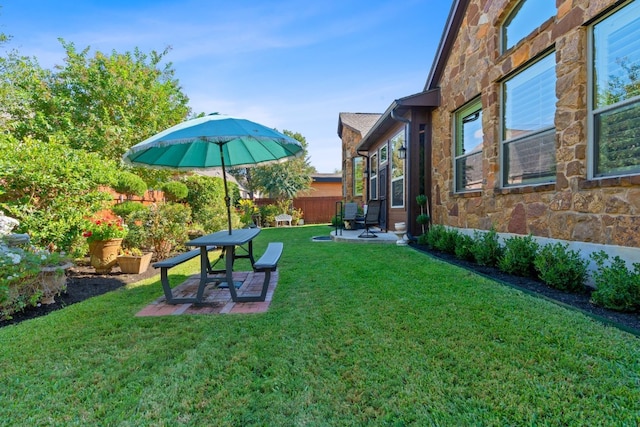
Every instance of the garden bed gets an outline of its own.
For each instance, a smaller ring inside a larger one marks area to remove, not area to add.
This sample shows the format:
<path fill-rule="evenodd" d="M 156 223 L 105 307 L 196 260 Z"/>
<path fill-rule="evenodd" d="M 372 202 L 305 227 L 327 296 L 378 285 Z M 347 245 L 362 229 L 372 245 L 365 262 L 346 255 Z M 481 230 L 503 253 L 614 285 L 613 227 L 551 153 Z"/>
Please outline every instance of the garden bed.
<path fill-rule="evenodd" d="M 97 274 L 94 268 L 88 265 L 88 258 L 86 262 L 68 269 L 67 274 L 67 291 L 55 297 L 55 303 L 47 305 L 42 305 L 35 307 L 29 307 L 23 311 L 13 315 L 13 319 L 4 321 L 0 320 L 0 327 L 18 323 L 22 321 L 42 316 L 75 303 L 115 290 L 128 284 L 136 282 L 153 276 L 159 274 L 159 270 L 149 266 L 146 272 L 139 274 L 126 274 L 122 273 L 117 265 L 112 270 L 110 274 Z"/>
<path fill-rule="evenodd" d="M 586 290 L 582 293 L 571 293 L 552 288 L 540 281 L 529 278 L 510 275 L 503 272 L 497 268 L 484 266 L 468 261 L 461 260 L 450 254 L 433 250 L 421 245 L 411 245 L 415 249 L 447 262 L 464 268 L 528 293 L 543 297 L 570 308 L 581 310 L 586 314 L 601 321 L 640 336 L 640 313 L 623 313 L 597 306 L 590 302 L 590 291 Z"/>

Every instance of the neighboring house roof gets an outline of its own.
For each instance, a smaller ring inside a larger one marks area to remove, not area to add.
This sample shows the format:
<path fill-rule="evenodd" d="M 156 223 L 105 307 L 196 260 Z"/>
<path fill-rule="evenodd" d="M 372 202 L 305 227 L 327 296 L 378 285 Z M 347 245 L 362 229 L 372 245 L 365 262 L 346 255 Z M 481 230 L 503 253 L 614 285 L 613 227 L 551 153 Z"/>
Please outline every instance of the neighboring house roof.
<path fill-rule="evenodd" d="M 311 175 L 313 182 L 338 182 L 338 183 L 342 182 L 342 174 L 340 173 L 335 174 L 335 173 L 331 174 L 327 173 L 316 173 Z"/>
<path fill-rule="evenodd" d="M 344 112 L 339 114 L 338 134 L 341 139 L 342 137 L 343 126 L 347 126 L 362 135 L 366 134 L 376 122 L 382 114 L 376 113 L 348 113 Z"/>

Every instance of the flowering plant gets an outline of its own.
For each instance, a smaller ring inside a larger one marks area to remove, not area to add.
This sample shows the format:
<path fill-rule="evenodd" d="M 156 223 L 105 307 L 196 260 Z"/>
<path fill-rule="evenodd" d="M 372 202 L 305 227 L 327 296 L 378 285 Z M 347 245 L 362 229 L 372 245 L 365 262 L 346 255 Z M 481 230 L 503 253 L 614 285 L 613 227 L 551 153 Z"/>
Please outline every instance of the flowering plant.
<path fill-rule="evenodd" d="M 89 243 L 96 241 L 102 241 L 106 240 L 126 237 L 128 230 L 127 226 L 123 223 L 121 219 L 115 220 L 101 220 L 89 221 L 86 226 L 83 235 Z"/>
<path fill-rule="evenodd" d="M 138 248 L 122 248 L 119 250 L 119 254 L 123 256 L 134 256 L 138 257 L 143 255 L 143 251 Z"/>

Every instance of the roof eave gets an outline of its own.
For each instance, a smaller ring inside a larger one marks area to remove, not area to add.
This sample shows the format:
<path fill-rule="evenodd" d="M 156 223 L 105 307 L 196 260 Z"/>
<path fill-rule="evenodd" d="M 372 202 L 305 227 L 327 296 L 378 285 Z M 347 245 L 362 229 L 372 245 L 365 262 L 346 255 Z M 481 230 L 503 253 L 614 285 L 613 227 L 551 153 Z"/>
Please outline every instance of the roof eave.
<path fill-rule="evenodd" d="M 411 108 L 434 108 L 439 106 L 440 100 L 440 93 L 438 87 L 436 89 L 425 91 L 395 100 L 391 104 L 362 139 L 356 148 L 356 151 L 367 151 L 387 132 L 398 123 L 392 116 L 392 111 L 401 115 Z"/>

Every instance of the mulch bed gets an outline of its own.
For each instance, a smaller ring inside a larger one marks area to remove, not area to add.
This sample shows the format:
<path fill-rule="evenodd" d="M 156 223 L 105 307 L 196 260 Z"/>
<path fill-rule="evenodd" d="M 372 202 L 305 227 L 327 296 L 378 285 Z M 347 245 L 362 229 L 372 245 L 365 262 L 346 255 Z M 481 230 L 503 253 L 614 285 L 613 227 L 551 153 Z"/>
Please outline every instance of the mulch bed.
<path fill-rule="evenodd" d="M 567 307 L 579 310 L 596 319 L 610 325 L 640 336 L 640 313 L 622 313 L 596 306 L 590 302 L 590 294 L 588 290 L 581 294 L 565 292 L 550 287 L 539 281 L 528 278 L 509 275 L 502 272 L 496 268 L 481 266 L 474 263 L 460 260 L 449 254 L 433 251 L 422 246 L 412 245 L 413 248 L 449 263 L 454 264 L 528 293 L 540 296 Z M 97 274 L 92 267 L 85 265 L 79 265 L 68 270 L 67 292 L 57 297 L 54 304 L 31 307 L 20 313 L 15 313 L 13 319 L 6 321 L 0 321 L 0 327 L 18 323 L 22 321 L 45 315 L 51 312 L 83 300 L 112 291 L 128 284 L 159 274 L 159 270 L 150 266 L 146 272 L 141 274 L 124 274 L 120 272 L 119 267 L 114 267 L 111 273 L 106 275 Z"/>
<path fill-rule="evenodd" d="M 128 284 L 136 282 L 159 274 L 159 269 L 155 269 L 150 266 L 146 272 L 139 274 L 126 274 L 122 273 L 117 265 L 112 270 L 110 274 L 97 274 L 87 261 L 67 270 L 67 291 L 55 297 L 55 303 L 47 305 L 40 305 L 36 307 L 30 307 L 19 313 L 14 313 L 13 318 L 9 320 L 0 320 L 0 327 L 16 324 L 22 321 L 45 315 L 75 303 L 115 290 Z"/>

